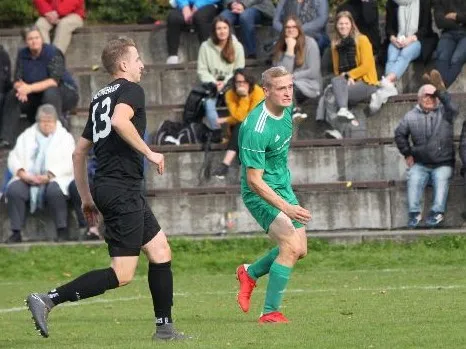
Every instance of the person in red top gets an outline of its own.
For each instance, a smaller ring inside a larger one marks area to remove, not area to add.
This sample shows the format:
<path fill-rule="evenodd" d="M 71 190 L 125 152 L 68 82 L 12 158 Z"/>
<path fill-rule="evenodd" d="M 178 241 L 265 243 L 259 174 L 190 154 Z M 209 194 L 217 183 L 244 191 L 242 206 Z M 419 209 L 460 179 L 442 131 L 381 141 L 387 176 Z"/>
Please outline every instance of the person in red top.
<path fill-rule="evenodd" d="M 50 43 L 50 37 L 49 32 L 55 27 L 53 44 L 65 54 L 71 40 L 72 33 L 78 28 L 83 26 L 83 20 L 85 16 L 85 5 L 84 0 L 33 0 L 34 4 L 40 15 L 35 25 L 39 28 L 45 43 Z"/>

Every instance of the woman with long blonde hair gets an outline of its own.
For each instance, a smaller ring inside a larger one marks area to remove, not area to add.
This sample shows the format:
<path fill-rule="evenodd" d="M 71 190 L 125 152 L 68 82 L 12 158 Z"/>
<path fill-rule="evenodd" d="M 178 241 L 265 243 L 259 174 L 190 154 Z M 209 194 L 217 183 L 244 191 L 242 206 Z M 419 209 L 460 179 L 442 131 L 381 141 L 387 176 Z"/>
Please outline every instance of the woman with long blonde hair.
<path fill-rule="evenodd" d="M 320 95 L 322 78 L 320 68 L 320 54 L 317 42 L 311 37 L 305 35 L 301 22 L 296 16 L 292 15 L 287 18 L 284 22 L 284 27 L 276 44 L 273 57 L 273 66 L 284 66 L 289 72 L 293 74 L 294 82 L 294 95 L 296 103 L 295 117 L 299 116 L 303 117 L 305 114 L 301 113 L 299 105 L 309 98 L 315 98 Z"/>
<path fill-rule="evenodd" d="M 356 126 L 357 122 L 354 115 L 348 108 L 349 103 L 354 104 L 368 99 L 372 93 L 376 91 L 377 75 L 375 61 L 371 44 L 367 36 L 360 33 L 350 12 L 344 11 L 337 14 L 335 21 L 335 33 L 331 45 L 333 68 L 335 76 L 332 80 L 332 87 L 338 112 L 337 116 L 343 120 L 350 121 Z M 336 138 L 341 138 L 341 135 L 336 134 Z"/>

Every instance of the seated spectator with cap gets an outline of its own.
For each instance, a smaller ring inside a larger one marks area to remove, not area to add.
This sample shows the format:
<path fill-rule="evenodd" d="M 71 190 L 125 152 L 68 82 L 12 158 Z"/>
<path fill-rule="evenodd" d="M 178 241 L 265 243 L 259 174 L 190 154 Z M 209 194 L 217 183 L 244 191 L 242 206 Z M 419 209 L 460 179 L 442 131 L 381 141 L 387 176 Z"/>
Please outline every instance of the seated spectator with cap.
<path fill-rule="evenodd" d="M 39 107 L 37 111 L 36 122 L 22 133 L 18 138 L 16 145 L 8 157 L 8 167 L 13 176 L 7 186 L 6 192 L 8 216 L 10 220 L 12 234 L 7 241 L 9 243 L 22 242 L 21 231 L 25 225 L 27 203 L 29 203 L 30 214 L 39 209 L 47 208 L 55 223 L 58 241 L 68 239 L 67 224 L 68 220 L 67 199 L 69 185 L 73 178 L 73 171 L 72 154 L 75 148 L 75 143 L 72 135 L 66 131 L 61 124 L 54 106 L 50 104 L 46 104 Z"/>
<path fill-rule="evenodd" d="M 454 136 L 454 121 L 458 113 L 458 106 L 451 101 L 451 96 L 446 89 L 439 72 L 433 69 L 429 75 L 425 74 L 424 79 L 428 84 L 422 86 L 418 93 L 418 104 L 404 116 L 395 130 L 395 142 L 400 152 L 405 158 L 408 169 L 407 185 L 408 217 L 408 227 L 413 228 L 417 227 L 422 219 L 422 209 L 421 204 L 425 187 L 430 182 L 433 188 L 433 202 L 425 222 L 427 226 L 432 227 L 438 226 L 444 219 L 450 181 L 455 163 Z"/>
<path fill-rule="evenodd" d="M 60 117 L 65 113 L 73 109 L 77 104 L 79 98 L 77 86 L 70 73 L 66 70 L 63 53 L 54 46 L 44 43 L 38 28 L 34 26 L 23 29 L 23 37 L 27 46 L 19 50 L 16 63 L 13 88 L 6 96 L 3 109 L 3 116 L 1 122 L 0 147 L 8 148 L 13 145 L 18 132 L 20 116 L 22 112 L 26 114 L 29 122 L 34 123 L 37 109 L 40 105 L 48 103 L 53 105 Z"/>

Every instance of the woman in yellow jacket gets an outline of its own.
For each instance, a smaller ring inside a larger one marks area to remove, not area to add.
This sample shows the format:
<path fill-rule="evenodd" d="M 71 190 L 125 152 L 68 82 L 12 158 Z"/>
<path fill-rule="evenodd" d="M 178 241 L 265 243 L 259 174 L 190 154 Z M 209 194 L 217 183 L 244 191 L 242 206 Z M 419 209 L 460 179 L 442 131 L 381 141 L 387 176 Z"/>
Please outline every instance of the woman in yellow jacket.
<path fill-rule="evenodd" d="M 238 69 L 234 71 L 233 82 L 233 87 L 226 92 L 225 96 L 225 100 L 229 115 L 228 117 L 218 118 L 218 124 L 228 123 L 231 127 L 231 137 L 227 147 L 227 151 L 223 160 L 219 167 L 215 169 L 212 174 L 218 178 L 223 179 L 228 173 L 229 167 L 235 158 L 238 152 L 238 134 L 241 123 L 260 101 L 264 100 L 264 93 L 261 87 L 256 84 L 253 77 L 246 73 L 244 69 Z"/>
<path fill-rule="evenodd" d="M 351 121 L 356 118 L 348 108 L 348 104 L 354 104 L 366 100 L 376 91 L 378 79 L 372 46 L 367 36 L 360 33 L 350 12 L 343 11 L 337 14 L 335 21 L 335 36 L 332 42 L 332 57 L 334 74 L 337 76 L 332 79 L 332 86 L 337 106 L 337 117 Z"/>

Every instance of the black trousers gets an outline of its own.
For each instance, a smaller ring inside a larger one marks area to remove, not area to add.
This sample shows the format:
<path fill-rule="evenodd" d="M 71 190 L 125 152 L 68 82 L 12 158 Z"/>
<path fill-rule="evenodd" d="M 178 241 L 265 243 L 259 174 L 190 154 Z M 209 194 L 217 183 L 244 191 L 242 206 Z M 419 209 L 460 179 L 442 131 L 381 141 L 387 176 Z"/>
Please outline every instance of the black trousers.
<path fill-rule="evenodd" d="M 58 86 L 60 87 L 52 87 L 40 93 L 28 94 L 28 102 L 22 103 L 17 99 L 15 89 L 10 90 L 6 96 L 3 108 L 3 113 L 1 123 L 1 129 L 0 138 L 7 141 L 12 144 L 15 142 L 19 128 L 20 116 L 22 112 L 26 113 L 28 121 L 32 124 L 35 122 L 36 112 L 40 105 L 48 103 L 54 105 L 59 115 L 72 109 L 76 106 L 79 98 L 78 92 L 63 85 Z"/>
<path fill-rule="evenodd" d="M 166 37 L 168 49 L 168 55 L 173 56 L 178 54 L 178 50 L 180 43 L 181 32 L 187 30 L 191 27 L 185 23 L 184 18 L 180 9 L 172 9 L 169 13 L 167 19 L 167 26 Z M 198 37 L 199 43 L 201 43 L 209 38 L 212 26 L 211 24 L 218 11 L 217 5 L 206 5 L 196 11 L 192 19 L 193 25 Z"/>
<path fill-rule="evenodd" d="M 6 192 L 8 216 L 10 220 L 11 230 L 21 230 L 25 224 L 27 204 L 30 199 L 30 185 L 20 180 L 18 180 L 11 183 L 8 187 Z M 51 216 L 54 220 L 56 228 L 58 229 L 67 227 L 68 212 L 67 209 L 67 199 L 56 182 L 51 182 L 46 186 L 45 193 L 45 204 Z"/>
<path fill-rule="evenodd" d="M 231 150 L 236 152 L 238 155 L 239 151 L 238 140 L 239 131 L 241 124 L 242 123 L 239 123 L 232 126 L 231 131 L 231 137 L 227 146 L 227 150 Z"/>

